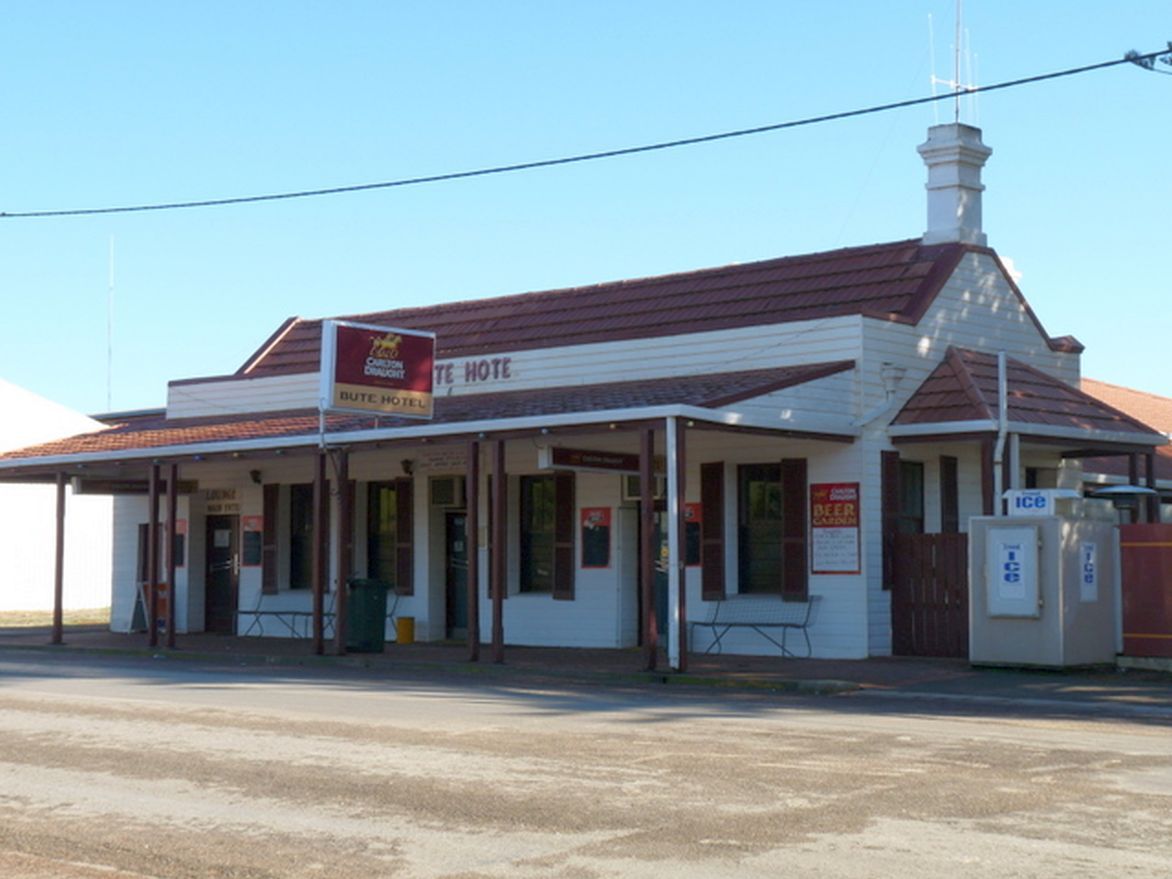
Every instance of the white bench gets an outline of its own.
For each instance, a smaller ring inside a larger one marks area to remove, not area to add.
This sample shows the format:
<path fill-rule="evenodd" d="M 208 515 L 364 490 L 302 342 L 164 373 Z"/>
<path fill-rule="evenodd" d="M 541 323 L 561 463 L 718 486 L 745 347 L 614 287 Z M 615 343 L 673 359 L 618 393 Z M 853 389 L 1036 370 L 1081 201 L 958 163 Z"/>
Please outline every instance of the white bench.
<path fill-rule="evenodd" d="M 819 596 L 809 596 L 805 601 L 784 601 L 779 595 L 736 594 L 710 604 L 706 620 L 691 622 L 692 641 L 694 645 L 696 627 L 711 629 L 713 639 L 703 653 L 721 653 L 723 639 L 734 627 L 751 629 L 781 650 L 783 656 L 793 657 L 798 655 L 787 648 L 787 636 L 792 630 L 800 631 L 805 641 L 805 658 L 813 653 L 808 631 Z"/>

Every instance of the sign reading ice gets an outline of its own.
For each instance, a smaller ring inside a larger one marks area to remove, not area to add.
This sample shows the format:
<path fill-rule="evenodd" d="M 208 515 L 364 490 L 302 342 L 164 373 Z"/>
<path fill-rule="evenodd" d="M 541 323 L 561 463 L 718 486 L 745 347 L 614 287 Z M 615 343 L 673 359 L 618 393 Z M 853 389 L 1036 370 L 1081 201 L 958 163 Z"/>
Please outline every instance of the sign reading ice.
<path fill-rule="evenodd" d="M 323 320 L 322 355 L 322 396 L 324 408 L 333 411 L 353 411 L 430 419 L 433 412 L 433 371 L 435 356 L 435 334 L 366 324 Z"/>
<path fill-rule="evenodd" d="M 1081 602 L 1098 602 L 1097 552 L 1097 546 L 1095 542 L 1085 541 L 1079 544 L 1079 566 L 1080 598 Z"/>
<path fill-rule="evenodd" d="M 1009 617 L 1037 617 L 1039 613 L 1038 552 L 1038 532 L 1036 526 L 990 528 L 986 550 L 986 579 L 987 611 L 990 616 Z"/>

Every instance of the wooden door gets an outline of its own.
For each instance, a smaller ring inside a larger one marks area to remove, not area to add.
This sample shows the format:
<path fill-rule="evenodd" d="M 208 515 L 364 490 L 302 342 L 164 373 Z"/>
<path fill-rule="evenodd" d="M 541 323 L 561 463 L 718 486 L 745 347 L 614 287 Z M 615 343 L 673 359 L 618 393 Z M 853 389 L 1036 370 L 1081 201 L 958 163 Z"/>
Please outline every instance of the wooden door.
<path fill-rule="evenodd" d="M 235 629 L 240 561 L 238 516 L 229 516 L 207 516 L 206 528 L 205 632 L 235 634 Z"/>
<path fill-rule="evenodd" d="M 468 551 L 466 529 L 466 513 L 462 512 L 449 512 L 445 514 L 446 554 L 447 636 L 451 638 L 467 637 L 468 615 Z"/>

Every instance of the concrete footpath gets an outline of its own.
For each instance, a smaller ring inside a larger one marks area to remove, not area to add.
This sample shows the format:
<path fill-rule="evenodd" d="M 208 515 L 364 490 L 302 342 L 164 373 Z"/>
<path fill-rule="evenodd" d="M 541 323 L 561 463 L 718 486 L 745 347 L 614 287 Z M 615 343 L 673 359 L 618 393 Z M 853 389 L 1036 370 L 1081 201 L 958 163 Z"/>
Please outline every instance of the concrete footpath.
<path fill-rule="evenodd" d="M 35 651 L 83 660 L 85 655 L 140 657 L 237 665 L 260 665 L 330 669 L 341 675 L 349 668 L 388 674 L 427 674 L 514 684 L 537 683 L 708 687 L 809 694 L 873 694 L 913 700 L 929 699 L 1060 708 L 1112 715 L 1140 715 L 1172 722 L 1172 673 L 1104 668 L 1054 671 L 971 667 L 965 660 L 897 657 L 859 660 L 796 659 L 762 656 L 690 655 L 686 673 L 672 671 L 661 654 L 655 671 L 646 671 L 643 650 L 506 647 L 503 664 L 492 663 L 491 650 L 482 646 L 480 662 L 469 662 L 466 644 L 448 643 L 387 644 L 381 653 L 314 654 L 309 639 L 238 637 L 203 634 L 179 634 L 175 650 L 150 646 L 146 634 L 116 634 L 96 625 L 66 627 L 64 645 L 51 645 L 48 627 L 0 628 L 0 651 Z"/>

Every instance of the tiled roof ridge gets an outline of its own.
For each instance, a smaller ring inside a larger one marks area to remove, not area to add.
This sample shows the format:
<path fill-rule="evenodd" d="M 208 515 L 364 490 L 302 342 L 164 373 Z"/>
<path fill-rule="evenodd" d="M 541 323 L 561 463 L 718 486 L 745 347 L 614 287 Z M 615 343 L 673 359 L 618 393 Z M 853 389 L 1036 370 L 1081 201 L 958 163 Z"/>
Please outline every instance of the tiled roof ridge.
<path fill-rule="evenodd" d="M 388 314 L 422 314 L 467 308 L 487 308 L 519 300 L 532 301 L 538 298 L 555 298 L 624 287 L 669 284 L 683 279 L 700 277 L 718 278 L 724 275 L 791 264 L 829 262 L 840 259 L 847 254 L 861 255 L 912 246 L 923 251 L 941 250 L 951 245 L 923 245 L 919 237 L 894 241 L 844 247 L 826 251 L 819 251 L 691 269 L 577 285 L 504 294 L 496 296 L 453 300 L 428 305 L 389 309 L 344 315 L 328 315 L 315 318 L 298 318 L 304 323 L 314 323 L 329 319 L 358 321 Z"/>
<path fill-rule="evenodd" d="M 985 253 L 988 248 L 956 243 L 924 245 L 920 238 L 899 240 L 569 287 L 316 318 L 291 318 L 232 376 L 205 377 L 201 380 L 300 374 L 319 370 L 320 324 L 329 319 L 433 330 L 439 335 L 442 357 L 478 356 L 489 351 L 505 353 L 545 347 L 647 338 L 854 315 L 882 320 L 912 323 L 930 306 L 965 253 Z"/>
<path fill-rule="evenodd" d="M 296 326 L 303 320 L 295 315 L 287 318 L 270 336 L 248 359 L 237 371 L 236 375 L 245 375 L 261 362 L 266 354 L 270 351 Z"/>
<path fill-rule="evenodd" d="M 985 397 L 965 360 L 966 355 L 983 353 L 971 349 L 967 349 L 956 346 L 949 346 L 946 352 L 944 360 L 948 363 L 966 396 L 986 418 L 995 418 L 994 408 Z"/>

